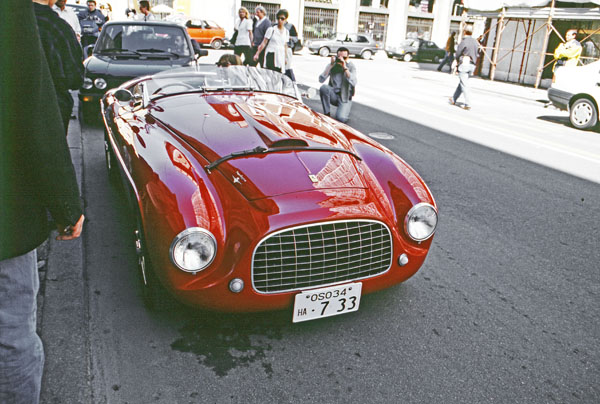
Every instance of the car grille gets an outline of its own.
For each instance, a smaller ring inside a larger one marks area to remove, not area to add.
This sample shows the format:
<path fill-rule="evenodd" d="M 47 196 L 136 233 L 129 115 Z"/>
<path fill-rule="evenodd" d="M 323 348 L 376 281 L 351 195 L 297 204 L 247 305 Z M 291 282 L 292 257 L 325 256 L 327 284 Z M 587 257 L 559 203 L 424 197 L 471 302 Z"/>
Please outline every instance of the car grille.
<path fill-rule="evenodd" d="M 321 223 L 297 227 L 271 234 L 260 242 L 254 252 L 252 266 L 252 277 L 255 290 L 262 293 L 276 293 L 316 287 L 369 277 L 386 272 L 391 267 L 392 251 L 392 243 L 390 231 L 383 223 L 365 220 L 340 221 Z"/>

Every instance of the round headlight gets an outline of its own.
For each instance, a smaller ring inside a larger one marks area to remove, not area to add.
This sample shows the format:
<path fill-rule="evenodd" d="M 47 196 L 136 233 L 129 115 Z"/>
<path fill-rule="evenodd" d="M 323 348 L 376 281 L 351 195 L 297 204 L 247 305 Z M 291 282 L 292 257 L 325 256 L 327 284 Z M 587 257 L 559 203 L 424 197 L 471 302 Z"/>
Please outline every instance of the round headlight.
<path fill-rule="evenodd" d="M 436 209 L 431 205 L 427 203 L 419 203 L 411 208 L 407 214 L 405 220 L 405 231 L 414 241 L 423 241 L 432 236 L 437 225 L 438 218 Z"/>
<path fill-rule="evenodd" d="M 107 87 L 107 83 L 106 82 L 103 78 L 98 78 L 94 80 L 94 83 L 95 87 L 101 90 L 105 89 Z"/>
<path fill-rule="evenodd" d="M 87 90 L 91 89 L 93 87 L 93 83 L 91 79 L 87 77 L 85 77 L 83 82 L 82 87 Z"/>
<path fill-rule="evenodd" d="M 180 269 L 184 271 L 193 273 L 201 271 L 211 264 L 216 254 L 217 248 L 216 241 L 213 235 L 207 230 L 195 227 L 184 230 L 175 237 L 170 248 L 170 256 L 173 263 Z"/>

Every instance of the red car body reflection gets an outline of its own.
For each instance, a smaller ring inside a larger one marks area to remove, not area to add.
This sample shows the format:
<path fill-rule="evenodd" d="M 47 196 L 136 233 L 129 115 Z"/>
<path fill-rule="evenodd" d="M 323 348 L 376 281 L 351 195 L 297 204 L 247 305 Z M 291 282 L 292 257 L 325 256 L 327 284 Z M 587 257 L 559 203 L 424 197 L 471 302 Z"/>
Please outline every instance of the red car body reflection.
<path fill-rule="evenodd" d="M 255 91 L 184 92 L 149 101 L 125 103 L 116 100 L 115 90 L 110 90 L 102 101 L 107 146 L 131 195 L 134 207 L 138 210 L 149 257 L 155 276 L 177 299 L 189 305 L 225 311 L 261 311 L 292 307 L 295 296 L 300 290 L 323 286 L 317 283 L 308 288 L 294 287 L 279 291 L 259 290 L 253 267 L 257 245 L 274 233 L 299 226 L 360 220 L 379 224 L 388 229 L 391 237 L 389 267 L 372 276 L 359 276 L 363 293 L 373 292 L 406 280 L 416 273 L 426 258 L 433 237 L 417 242 L 407 234 L 405 225 L 406 215 L 416 204 L 428 204 L 435 208 L 434 199 L 426 185 L 413 169 L 394 153 L 348 126 L 313 111 L 296 98 L 284 95 Z M 195 273 L 184 272 L 174 265 L 169 249 L 175 237 L 186 228 L 207 229 L 216 239 L 216 255 L 208 267 Z M 253 154 L 229 159 L 212 168 L 207 167 L 224 156 L 260 146 L 270 150 L 279 147 L 281 151 Z M 146 78 L 124 84 L 122 88 L 135 92 L 144 86 Z M 229 284 L 232 279 L 241 279 L 245 286 L 239 294 L 230 291 Z M 328 285 L 354 281 L 351 274 L 342 281 L 324 282 Z M 398 258 L 404 254 L 407 260 L 400 265 Z"/>

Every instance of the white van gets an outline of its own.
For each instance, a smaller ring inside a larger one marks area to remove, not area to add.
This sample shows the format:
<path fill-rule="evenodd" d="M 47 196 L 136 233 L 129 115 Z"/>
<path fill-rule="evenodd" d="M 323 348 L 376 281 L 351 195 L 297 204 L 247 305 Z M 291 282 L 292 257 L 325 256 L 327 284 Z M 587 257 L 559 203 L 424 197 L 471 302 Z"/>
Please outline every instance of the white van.
<path fill-rule="evenodd" d="M 548 96 L 553 105 L 560 109 L 569 111 L 570 119 L 571 124 L 576 128 L 581 129 L 591 129 L 597 126 L 598 122 L 598 106 L 600 103 L 600 60 L 586 65 L 580 66 L 560 67 L 556 69 L 552 85 L 548 90 Z"/>

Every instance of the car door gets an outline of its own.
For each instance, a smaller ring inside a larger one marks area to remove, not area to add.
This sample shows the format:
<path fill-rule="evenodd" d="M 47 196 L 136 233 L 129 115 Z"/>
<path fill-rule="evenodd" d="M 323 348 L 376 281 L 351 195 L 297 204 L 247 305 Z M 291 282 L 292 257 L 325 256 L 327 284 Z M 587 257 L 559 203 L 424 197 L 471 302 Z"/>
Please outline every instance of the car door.
<path fill-rule="evenodd" d="M 361 46 L 358 42 L 358 36 L 355 34 L 348 34 L 343 42 L 343 46 L 349 49 L 351 55 L 360 55 L 361 50 Z"/>
<path fill-rule="evenodd" d="M 204 44 L 210 43 L 210 39 L 207 40 L 206 35 L 206 31 L 204 27 L 206 23 L 202 20 L 188 20 L 186 23 L 187 30 L 191 38 L 197 40 L 199 43 Z"/>

